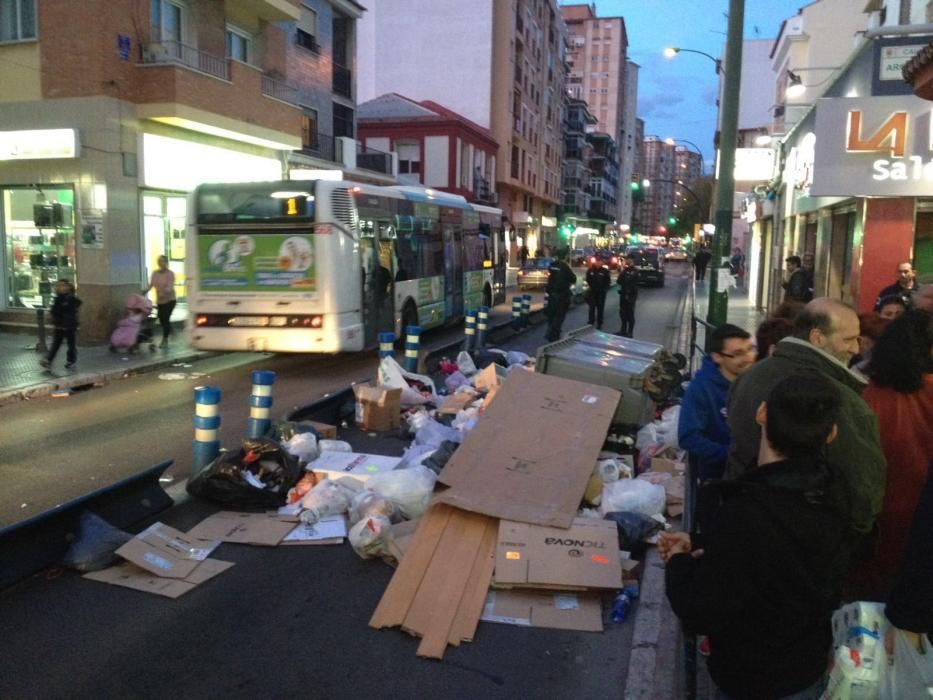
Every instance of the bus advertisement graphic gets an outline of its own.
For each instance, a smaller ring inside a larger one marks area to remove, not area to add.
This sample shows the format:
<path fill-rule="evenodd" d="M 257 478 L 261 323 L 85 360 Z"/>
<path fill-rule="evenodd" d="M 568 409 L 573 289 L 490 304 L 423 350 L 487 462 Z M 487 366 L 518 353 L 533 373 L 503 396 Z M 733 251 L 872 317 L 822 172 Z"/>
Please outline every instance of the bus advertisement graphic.
<path fill-rule="evenodd" d="M 198 239 L 198 254 L 200 274 L 200 288 L 205 291 L 268 291 L 272 292 L 291 291 L 316 292 L 316 279 L 313 243 L 309 236 L 265 234 L 259 235 L 201 234 Z"/>

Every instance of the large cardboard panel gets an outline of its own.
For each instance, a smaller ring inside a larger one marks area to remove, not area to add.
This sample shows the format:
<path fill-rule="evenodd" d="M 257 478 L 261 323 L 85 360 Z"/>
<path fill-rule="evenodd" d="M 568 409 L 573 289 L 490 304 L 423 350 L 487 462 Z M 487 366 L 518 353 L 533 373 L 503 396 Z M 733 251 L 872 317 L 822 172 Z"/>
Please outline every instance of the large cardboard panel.
<path fill-rule="evenodd" d="M 570 527 L 604 441 L 620 396 L 616 390 L 557 377 L 522 371 L 512 373 L 498 391 L 496 401 L 488 405 L 484 414 L 441 472 L 440 481 L 451 487 L 435 497 L 434 501 L 504 519 L 565 528 Z"/>
<path fill-rule="evenodd" d="M 495 564 L 495 555 L 498 530 L 498 521 L 488 517 L 480 545 L 464 593 L 448 638 L 448 643 L 458 647 L 461 641 L 472 641 L 482 613 Z"/>
<path fill-rule="evenodd" d="M 294 523 L 278 520 L 264 513 L 250 513 L 227 511 L 221 511 L 206 518 L 188 531 L 188 537 L 205 540 L 219 540 L 223 542 L 255 545 L 272 546 L 279 544 L 286 535 L 294 529 Z"/>
<path fill-rule="evenodd" d="M 601 601 L 597 594 L 587 593 L 560 593 L 529 590 L 489 591 L 481 620 L 521 626 L 579 631 L 590 631 L 599 632 L 603 630 Z"/>
<path fill-rule="evenodd" d="M 128 561 L 103 570 L 84 574 L 83 578 L 142 591 L 171 598 L 177 598 L 220 573 L 233 566 L 233 563 L 212 559 L 204 559 L 187 577 L 180 579 L 156 576 Z"/>
<path fill-rule="evenodd" d="M 496 556 L 495 581 L 497 585 L 539 588 L 547 588 L 618 589 L 623 578 L 619 555 L 617 528 L 614 522 L 589 518 L 575 518 L 570 529 L 551 528 L 510 521 L 500 521 Z"/>
<path fill-rule="evenodd" d="M 187 535 L 164 524 L 157 522 L 117 549 L 116 554 L 144 569 L 160 577 L 183 579 L 189 577 L 219 544 L 217 540 L 209 541 L 192 538 Z"/>

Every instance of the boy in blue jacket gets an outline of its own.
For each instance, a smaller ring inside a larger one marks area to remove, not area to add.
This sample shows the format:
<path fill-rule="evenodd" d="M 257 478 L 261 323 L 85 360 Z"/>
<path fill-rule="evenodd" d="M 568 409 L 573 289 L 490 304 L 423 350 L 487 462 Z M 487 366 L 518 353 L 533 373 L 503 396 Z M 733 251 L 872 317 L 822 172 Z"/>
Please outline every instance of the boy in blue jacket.
<path fill-rule="evenodd" d="M 732 382 L 753 364 L 755 357 L 755 348 L 749 333 L 733 324 L 723 324 L 714 330 L 709 339 L 708 352 L 699 371 L 695 374 L 686 391 L 681 406 L 678 427 L 678 445 L 689 452 L 697 467 L 697 475 L 700 482 L 722 478 L 728 456 L 730 437 L 726 411 L 728 393 Z"/>

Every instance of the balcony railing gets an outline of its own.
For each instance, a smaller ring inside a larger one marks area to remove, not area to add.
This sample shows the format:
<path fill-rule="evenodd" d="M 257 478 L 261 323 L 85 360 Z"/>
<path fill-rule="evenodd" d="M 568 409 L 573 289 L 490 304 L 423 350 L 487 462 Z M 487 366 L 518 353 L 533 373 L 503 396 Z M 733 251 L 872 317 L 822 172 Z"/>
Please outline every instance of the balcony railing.
<path fill-rule="evenodd" d="M 264 95 L 295 105 L 299 104 L 299 89 L 268 75 L 264 74 L 261 80 L 261 90 Z"/>
<path fill-rule="evenodd" d="M 392 159 L 390 154 L 372 148 L 357 142 L 357 152 L 356 159 L 357 167 L 385 174 L 392 174 Z"/>
<path fill-rule="evenodd" d="M 224 80 L 229 80 L 229 71 L 227 59 L 215 56 L 191 46 L 175 41 L 162 41 L 148 44 L 143 51 L 142 62 L 148 64 L 173 64 L 185 66 Z"/>
<path fill-rule="evenodd" d="M 352 98 L 352 71 L 348 68 L 335 63 L 334 62 L 332 74 L 332 89 L 334 93 L 348 98 Z"/>
<path fill-rule="evenodd" d="M 495 204 L 497 201 L 497 194 L 491 185 L 489 180 L 480 176 L 474 176 L 474 197 L 477 202 L 488 204 Z"/>
<path fill-rule="evenodd" d="M 308 143 L 304 143 L 301 150 L 302 153 L 332 162 L 338 162 L 335 146 L 335 140 L 332 135 L 316 132 L 308 136 Z"/>

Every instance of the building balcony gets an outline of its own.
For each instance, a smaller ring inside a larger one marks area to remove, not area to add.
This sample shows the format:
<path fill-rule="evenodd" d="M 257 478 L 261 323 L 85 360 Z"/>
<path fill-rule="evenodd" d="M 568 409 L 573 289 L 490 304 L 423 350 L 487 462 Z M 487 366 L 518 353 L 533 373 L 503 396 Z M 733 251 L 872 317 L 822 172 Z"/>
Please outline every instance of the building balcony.
<path fill-rule="evenodd" d="M 296 0 L 237 0 L 238 10 L 252 16 L 256 16 L 264 20 L 272 22 L 279 21 L 298 21 L 302 17 Z"/>
<path fill-rule="evenodd" d="M 392 174 L 392 156 L 388 153 L 369 147 L 357 141 L 356 160 L 357 167 L 372 171 L 390 175 Z"/>
<path fill-rule="evenodd" d="M 348 68 L 335 63 L 332 65 L 332 90 L 335 94 L 352 99 L 352 71 Z"/>
<path fill-rule="evenodd" d="M 301 144 L 301 111 L 296 104 L 298 93 L 284 83 L 264 73 L 257 67 L 220 57 L 177 42 L 159 42 L 146 46 L 141 63 L 136 66 L 137 74 L 135 96 L 139 117 L 276 149 L 298 149 Z"/>
<path fill-rule="evenodd" d="M 566 127 L 566 131 L 569 133 L 585 133 L 585 126 L 583 121 L 575 119 L 569 119 L 565 121 Z"/>
<path fill-rule="evenodd" d="M 306 155 L 323 160 L 337 163 L 342 162 L 337 153 L 335 138 L 331 135 L 319 132 L 315 132 L 307 136 L 307 143 L 303 143 L 300 152 Z"/>
<path fill-rule="evenodd" d="M 496 204 L 498 200 L 498 196 L 490 181 L 480 176 L 475 176 L 474 181 L 473 198 L 476 202 L 484 204 Z"/>

